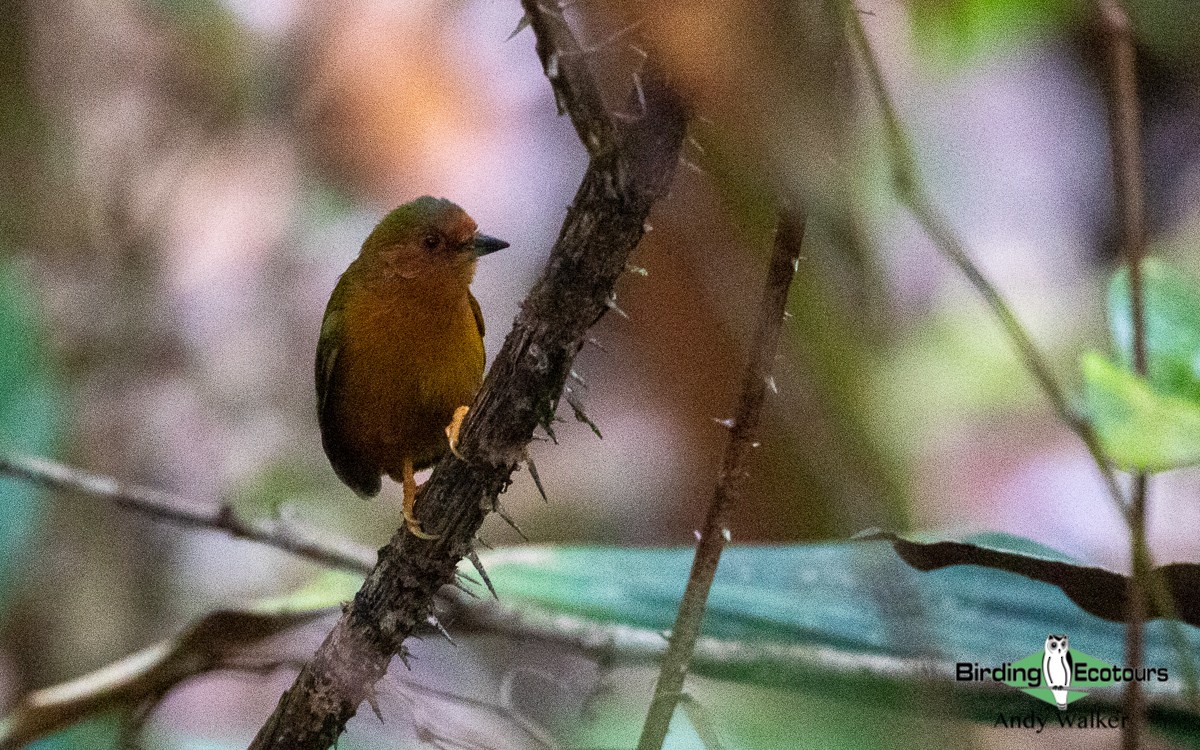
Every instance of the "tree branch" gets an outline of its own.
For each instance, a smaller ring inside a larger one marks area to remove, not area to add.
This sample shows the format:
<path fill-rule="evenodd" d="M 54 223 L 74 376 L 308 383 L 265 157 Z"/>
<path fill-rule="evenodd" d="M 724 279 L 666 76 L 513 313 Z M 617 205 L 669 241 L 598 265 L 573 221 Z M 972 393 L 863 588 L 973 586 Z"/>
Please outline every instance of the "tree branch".
<path fill-rule="evenodd" d="M 105 711 L 129 711 L 154 705 L 178 684 L 198 674 L 233 666 L 237 659 L 255 646 L 283 632 L 303 625 L 337 609 L 328 607 L 294 611 L 262 609 L 217 610 L 200 618 L 176 635 L 72 681 L 34 691 L 22 697 L 10 714 L 0 722 L 0 750 L 17 750 L 38 739 Z"/>
<path fill-rule="evenodd" d="M 561 108 L 569 113 L 592 159 L 540 280 L 529 294 L 464 424 L 458 448 L 466 461 L 449 455 L 436 467 L 416 506 L 423 527 L 441 535 L 435 540 L 419 540 L 402 528 L 380 553 L 379 561 L 351 604 L 250 745 L 255 750 L 323 750 L 331 745 L 386 671 L 393 655 L 405 656 L 404 641 L 429 615 L 435 591 L 453 580 L 457 562 L 471 551 L 475 533 L 512 476 L 536 427 L 551 420 L 574 357 L 584 343 L 587 330 L 606 312 L 614 285 L 644 231 L 645 220 L 654 202 L 664 194 L 674 174 L 686 126 L 685 108 L 650 60 L 638 94 L 646 101 L 640 117 L 618 123 L 606 113 L 583 55 L 563 56 L 563 50 L 579 48 L 561 16 L 529 0 L 523 3 L 537 37 L 539 53 Z"/>
<path fill-rule="evenodd" d="M 168 523 L 185 527 L 222 531 L 234 537 L 268 545 L 322 565 L 364 574 L 371 570 L 375 557 L 374 551 L 350 541 L 319 536 L 279 521 L 252 521 L 242 518 L 229 503 L 203 504 L 187 498 L 144 487 L 124 484 L 111 477 L 91 473 L 42 458 L 0 454 L 0 475 L 5 475 L 55 490 L 75 492 L 103 499 L 125 509 Z"/>
<path fill-rule="evenodd" d="M 1147 360 L 1141 263 L 1146 253 L 1144 170 L 1141 153 L 1140 109 L 1137 97 L 1136 58 L 1132 22 L 1119 0 L 1098 0 L 1097 4 L 1107 57 L 1109 79 L 1110 147 L 1117 208 L 1119 213 L 1123 253 L 1128 267 L 1133 335 L 1133 366 L 1136 373 L 1144 377 L 1147 373 Z M 1151 567 L 1146 535 L 1147 474 L 1141 472 L 1135 476 L 1126 515 L 1130 533 L 1132 571 L 1125 647 L 1127 667 L 1136 670 L 1144 663 L 1144 622 L 1148 606 L 1147 586 Z M 1123 728 L 1122 745 L 1125 750 L 1138 750 L 1145 727 L 1145 700 L 1141 684 L 1133 680 L 1126 685 L 1124 710 L 1128 721 Z"/>
<path fill-rule="evenodd" d="M 743 377 L 740 397 L 732 423 L 721 472 L 708 511 L 667 651 L 660 665 L 659 676 L 637 750 L 659 750 L 663 745 L 673 713 L 681 698 L 684 680 L 698 639 L 708 597 L 724 546 L 730 537 L 727 522 L 730 507 L 738 500 L 747 474 L 745 465 L 758 429 L 768 381 L 772 373 L 789 289 L 799 258 L 804 229 L 804 218 L 782 215 L 779 221 L 749 359 Z"/>

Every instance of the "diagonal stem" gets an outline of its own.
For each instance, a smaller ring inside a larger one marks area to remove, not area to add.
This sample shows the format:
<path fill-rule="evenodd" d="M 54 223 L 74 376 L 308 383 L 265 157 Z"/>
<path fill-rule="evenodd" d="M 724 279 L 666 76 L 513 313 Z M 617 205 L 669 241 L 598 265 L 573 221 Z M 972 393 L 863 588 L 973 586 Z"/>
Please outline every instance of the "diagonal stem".
<path fill-rule="evenodd" d="M 804 217 L 783 215 L 779 221 L 748 363 L 743 377 L 740 397 L 732 423 L 722 467 L 696 551 L 692 568 L 665 654 L 660 664 L 660 671 L 654 694 L 638 745 L 638 750 L 660 750 L 676 707 L 683 696 L 682 688 L 700 631 L 708 597 L 725 543 L 729 540 L 728 515 L 730 507 L 739 500 L 746 475 L 745 466 L 757 433 L 769 378 L 773 369 L 789 289 L 799 258 L 804 229 Z"/>
<path fill-rule="evenodd" d="M 1097 6 L 1104 37 L 1109 79 L 1110 147 L 1112 155 L 1114 184 L 1121 234 L 1122 251 L 1128 268 L 1133 332 L 1133 368 L 1143 378 L 1147 373 L 1144 297 L 1141 264 L 1146 253 L 1145 182 L 1141 150 L 1140 110 L 1137 97 L 1136 60 L 1132 23 L 1119 0 L 1098 0 Z M 1127 667 L 1136 670 L 1144 663 L 1144 621 L 1147 613 L 1150 567 L 1146 534 L 1147 474 L 1139 473 L 1135 477 L 1127 515 L 1130 537 L 1132 571 L 1125 643 Z M 1127 719 L 1122 736 L 1124 750 L 1138 750 L 1145 730 L 1145 697 L 1140 682 L 1130 680 L 1125 689 L 1124 711 Z"/>
<path fill-rule="evenodd" d="M 1110 498 L 1123 517 L 1126 503 L 1114 469 L 1104 454 L 1099 438 L 1089 420 L 1075 409 L 1054 374 L 1048 360 L 1036 345 L 1003 296 L 971 259 L 965 244 L 953 230 L 929 197 L 917 174 L 915 154 L 882 78 L 881 69 L 870 45 L 857 10 L 849 6 L 849 27 L 861 51 L 869 84 L 882 113 L 892 165 L 892 178 L 898 197 L 914 216 L 942 255 L 960 270 L 989 306 L 1018 352 L 1024 364 L 1050 402 L 1059 417 L 1082 441 L 1101 474 Z"/>

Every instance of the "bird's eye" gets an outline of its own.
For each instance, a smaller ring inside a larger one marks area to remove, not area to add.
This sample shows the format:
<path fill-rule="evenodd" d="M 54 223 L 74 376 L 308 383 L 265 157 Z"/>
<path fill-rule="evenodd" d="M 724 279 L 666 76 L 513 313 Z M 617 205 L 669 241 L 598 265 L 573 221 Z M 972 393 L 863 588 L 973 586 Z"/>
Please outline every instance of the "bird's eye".
<path fill-rule="evenodd" d="M 439 238 L 435 235 L 426 235 L 423 239 L 423 243 L 424 247 L 430 250 L 436 249 L 439 243 Z"/>

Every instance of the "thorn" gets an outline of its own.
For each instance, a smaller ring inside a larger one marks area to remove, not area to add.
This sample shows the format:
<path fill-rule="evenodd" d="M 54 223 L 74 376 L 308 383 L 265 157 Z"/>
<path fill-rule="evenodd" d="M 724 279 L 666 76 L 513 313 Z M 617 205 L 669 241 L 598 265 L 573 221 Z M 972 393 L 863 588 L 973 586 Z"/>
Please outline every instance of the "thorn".
<path fill-rule="evenodd" d="M 556 418 L 557 403 L 552 401 L 548 397 L 538 401 L 537 410 L 538 422 L 546 433 L 550 440 L 557 444 L 557 439 L 552 425 Z"/>
<path fill-rule="evenodd" d="M 456 570 L 456 576 L 466 581 L 475 585 L 482 585 L 482 582 L 469 574 L 458 570 Z"/>
<path fill-rule="evenodd" d="M 731 542 L 731 532 L 729 528 L 722 528 L 721 533 L 722 538 L 726 543 Z"/>
<path fill-rule="evenodd" d="M 688 136 L 687 142 L 701 154 L 705 154 L 706 152 L 697 139 L 693 136 Z"/>
<path fill-rule="evenodd" d="M 764 379 L 765 385 L 770 392 L 777 395 L 779 391 L 773 375 L 767 375 Z"/>
<path fill-rule="evenodd" d="M 597 43 L 582 46 L 577 52 L 573 50 L 561 54 L 572 56 L 589 56 L 611 47 L 624 36 L 625 36 L 639 28 L 642 23 L 642 18 L 634 21 L 625 27 L 616 31 L 603 40 Z"/>
<path fill-rule="evenodd" d="M 792 267 L 793 273 L 799 272 L 800 264 L 800 258 L 798 256 L 792 259 Z"/>
<path fill-rule="evenodd" d="M 508 514 L 500 503 L 497 501 L 495 505 L 495 511 L 510 527 L 514 529 L 523 540 L 527 542 L 531 541 L 528 537 Z"/>
<path fill-rule="evenodd" d="M 608 353 L 608 349 L 595 338 L 593 337 L 589 337 L 585 339 L 585 343 L 589 344 L 595 347 L 603 352 Z"/>
<path fill-rule="evenodd" d="M 629 264 L 625 264 L 625 271 L 631 273 L 639 275 L 643 277 L 648 277 L 648 271 L 646 268 Z"/>
<path fill-rule="evenodd" d="M 480 575 L 493 598 L 499 601 L 499 597 L 476 552 L 473 550 L 466 555 Z"/>
<path fill-rule="evenodd" d="M 701 541 L 702 537 L 701 531 L 697 529 L 693 530 L 694 537 L 697 542 Z"/>
<path fill-rule="evenodd" d="M 525 458 L 531 477 L 544 502 L 548 504 L 548 497 L 539 476 L 535 463 L 530 455 L 526 452 Z"/>
<path fill-rule="evenodd" d="M 794 314 L 790 312 L 785 310 L 783 316 L 784 320 L 790 320 L 794 318 Z"/>
<path fill-rule="evenodd" d="M 366 701 L 381 724 L 385 723 L 383 716 L 378 703 L 378 695 L 373 685 L 367 688 L 365 698 Z M 408 665 L 403 649 L 401 650 L 400 657 L 407 667 Z"/>
<path fill-rule="evenodd" d="M 577 421 L 587 424 L 599 439 L 603 439 L 601 432 L 592 420 L 587 416 L 574 392 L 568 391 L 566 394 L 566 399 L 573 411 Z"/>
<path fill-rule="evenodd" d="M 434 627 L 452 646 L 457 646 L 457 644 L 435 615 L 431 614 L 426 619 L 427 623 Z"/>
<path fill-rule="evenodd" d="M 700 175 L 704 175 L 705 173 L 701 167 L 682 156 L 679 156 L 679 163 L 685 167 Z"/>
<path fill-rule="evenodd" d="M 632 76 L 638 101 L 639 116 L 644 117 L 648 109 L 643 85 L 639 74 L 635 72 Z"/>
<path fill-rule="evenodd" d="M 731 430 L 736 427 L 736 420 L 732 417 L 722 419 L 722 418 L 713 417 L 714 422 L 721 426 Z"/>
<path fill-rule="evenodd" d="M 653 225 L 647 221 L 643 223 L 643 232 L 646 233 L 652 232 L 654 229 Z"/>
<path fill-rule="evenodd" d="M 578 382 L 582 386 L 586 388 L 587 384 L 585 380 L 575 369 L 570 369 L 569 374 L 570 378 Z"/>
<path fill-rule="evenodd" d="M 649 53 L 643 48 L 633 44 L 629 44 L 629 49 L 630 49 L 643 58 L 643 60 L 648 59 Z"/>
<path fill-rule="evenodd" d="M 397 654 L 397 655 L 408 670 L 411 671 L 412 667 L 410 660 L 416 660 L 409 652 L 407 648 L 402 646 Z"/>
<path fill-rule="evenodd" d="M 605 303 L 606 307 L 612 310 L 625 319 L 629 319 L 629 314 L 617 305 L 615 291 L 606 299 Z"/>
<path fill-rule="evenodd" d="M 509 41 L 515 37 L 526 28 L 530 26 L 531 22 L 531 18 L 528 13 L 524 13 L 515 28 L 506 39 L 505 41 Z"/>
<path fill-rule="evenodd" d="M 556 50 L 548 56 L 545 68 L 545 73 L 548 79 L 553 80 L 557 79 L 559 72 L 559 54 Z"/>
<path fill-rule="evenodd" d="M 757 448 L 761 447 L 761 442 L 757 441 L 753 441 L 750 445 L 751 448 Z"/>
<path fill-rule="evenodd" d="M 475 592 L 462 585 L 458 580 L 454 580 L 450 585 L 462 592 L 477 600 L 480 598 Z"/>

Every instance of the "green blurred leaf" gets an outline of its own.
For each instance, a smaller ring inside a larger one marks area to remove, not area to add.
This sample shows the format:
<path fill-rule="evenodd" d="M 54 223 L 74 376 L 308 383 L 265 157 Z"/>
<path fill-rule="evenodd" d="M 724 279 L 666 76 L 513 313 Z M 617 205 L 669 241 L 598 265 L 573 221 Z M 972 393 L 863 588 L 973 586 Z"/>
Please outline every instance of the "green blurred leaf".
<path fill-rule="evenodd" d="M 960 66 L 974 62 L 979 58 L 1012 53 L 1023 45 L 1028 46 L 1051 34 L 1057 34 L 1077 12 L 1076 5 L 1066 0 L 916 0 L 912 5 L 912 27 L 918 51 L 923 61 L 937 65 Z"/>
<path fill-rule="evenodd" d="M 31 454 L 43 454 L 51 452 L 58 431 L 60 420 L 58 387 L 42 352 L 40 322 L 34 299 L 33 285 L 14 263 L 0 255 L 0 436 L 0 450 L 14 449 Z M 42 512 L 44 491 L 25 483 L 0 477 L 0 604 L 8 599 L 5 594 L 16 567 L 28 562 L 23 552 L 33 539 Z"/>
<path fill-rule="evenodd" d="M 960 565 L 918 574 L 881 541 L 824 544 L 727 548 L 717 574 L 686 690 L 697 699 L 728 748 L 791 748 L 801 736 L 813 747 L 848 748 L 956 746 L 954 720 L 994 723 L 997 716 L 1039 712 L 1037 701 L 1017 690 L 997 690 L 990 684 L 954 682 L 955 661 L 997 665 L 1018 659 L 1041 647 L 1048 632 L 1068 632 L 1074 645 L 1109 661 L 1120 662 L 1124 651 L 1124 624 L 1101 619 L 1080 609 L 1057 586 L 1002 570 Z M 622 687 L 593 706 L 597 716 L 571 734 L 572 744 L 593 747 L 632 747 L 646 710 L 652 667 L 666 647 L 662 632 L 671 627 L 692 560 L 692 549 L 615 549 L 591 547 L 527 547 L 486 553 L 483 558 L 501 598 L 467 605 L 477 612 L 498 609 L 495 624 L 519 622 L 525 632 L 565 633 L 591 647 L 616 671 L 612 682 Z M 1174 626 L 1192 651 L 1200 646 L 1200 629 L 1156 620 L 1146 626 L 1147 664 L 1168 666 L 1170 681 L 1147 685 L 1155 729 L 1193 740 L 1200 739 L 1200 722 L 1184 706 L 1184 664 L 1169 637 Z M 1014 556 L 1033 555 L 1043 564 L 1070 562 L 1063 554 L 1028 540 L 996 534 L 975 540 Z M 668 741 L 671 748 L 700 748 L 704 745 L 686 717 L 677 714 Z M 1105 687 L 1088 696 L 1088 710 L 1118 710 L 1121 691 Z"/>
<path fill-rule="evenodd" d="M 1090 352 L 1082 358 L 1084 401 L 1087 412 L 1106 454 L 1118 467 L 1130 471 L 1162 471 L 1200 463 L 1200 404 L 1192 400 L 1159 393 L 1144 379 L 1116 365 L 1098 353 Z"/>
<path fill-rule="evenodd" d="M 1028 709 L 1028 696 L 1000 694 L 986 686 L 953 683 L 953 662 L 999 663 L 1023 657 L 1043 643 L 1047 632 L 1069 632 L 1074 645 L 1100 658 L 1119 663 L 1124 647 L 1124 625 L 1083 611 L 1058 586 L 1003 570 L 974 566 L 953 566 L 918 575 L 883 542 L 848 543 L 727 548 L 713 587 L 692 672 L 714 679 L 830 696 L 872 687 L 881 706 L 904 706 L 911 688 L 940 675 L 967 715 L 993 717 L 1004 706 Z M 692 549 L 616 549 L 592 547 L 525 547 L 488 553 L 482 557 L 500 597 L 500 605 L 482 601 L 467 608 L 499 607 L 531 628 L 568 629 L 590 643 L 609 643 L 615 663 L 657 659 L 666 643 L 660 634 L 672 626 L 693 557 Z M 1146 624 L 1147 663 L 1169 665 L 1174 674 L 1183 674 L 1163 621 Z M 1013 555 L 1035 553 L 1043 565 L 1070 565 L 1062 554 L 1027 541 L 995 534 L 984 541 Z M 1181 679 L 1147 686 L 1153 703 L 1164 706 L 1179 703 Z M 1092 609 L 1104 610 L 1104 596 L 1119 597 L 1120 591 L 1105 591 L 1106 579 L 1090 594 Z M 1183 630 L 1192 650 L 1200 646 L 1200 629 L 1170 623 Z M 1118 691 L 1094 694 L 1115 706 Z M 1194 612 L 1197 604 L 1181 599 L 1179 604 Z"/>
<path fill-rule="evenodd" d="M 1180 397 L 1200 404 L 1200 287 L 1192 279 L 1156 258 L 1147 258 L 1142 265 L 1145 334 L 1148 379 L 1153 390 L 1163 395 Z M 1112 335 L 1127 369 L 1133 370 L 1133 330 L 1128 269 L 1123 267 L 1112 276 L 1108 293 L 1108 314 Z"/>
<path fill-rule="evenodd" d="M 116 747 L 120 734 L 118 722 L 114 716 L 102 716 L 76 725 L 53 736 L 28 745 L 28 750 L 96 750 L 100 748 Z M 3 732 L 3 725 L 0 723 L 0 737 Z"/>

